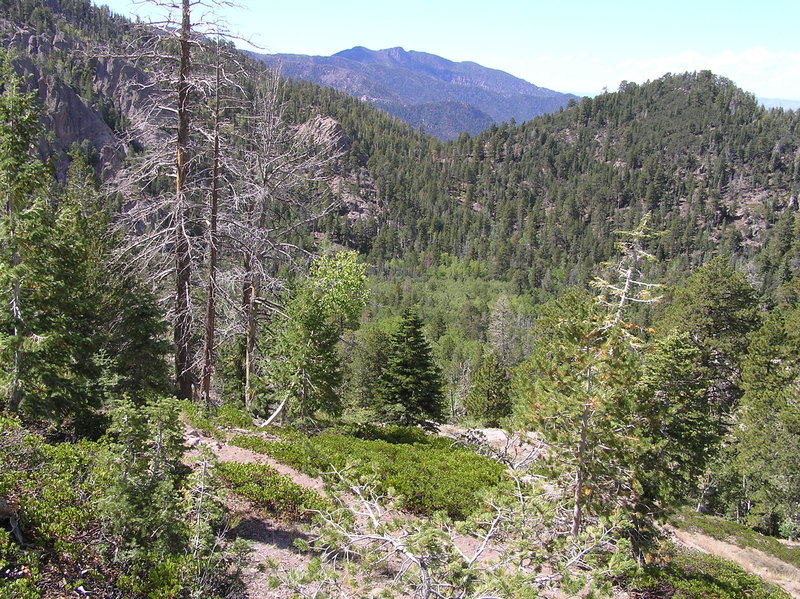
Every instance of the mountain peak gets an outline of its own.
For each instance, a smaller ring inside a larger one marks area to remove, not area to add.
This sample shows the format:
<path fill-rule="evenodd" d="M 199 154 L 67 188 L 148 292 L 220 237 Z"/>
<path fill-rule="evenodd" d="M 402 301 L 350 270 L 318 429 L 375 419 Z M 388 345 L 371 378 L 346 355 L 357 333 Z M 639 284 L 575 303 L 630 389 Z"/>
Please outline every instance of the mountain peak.
<path fill-rule="evenodd" d="M 485 67 L 473 62 L 455 62 L 433 54 L 395 47 L 375 51 L 360 45 L 326 57 L 305 57 L 297 55 L 258 55 L 259 59 L 268 65 L 280 63 L 282 72 L 286 76 L 333 87 L 374 104 L 394 115 L 441 138 L 454 138 L 462 131 L 476 134 L 490 124 L 512 120 L 522 122 L 544 113 L 556 111 L 575 96 L 542 88 L 499 70 Z M 459 120 L 463 123 L 459 132 Z"/>

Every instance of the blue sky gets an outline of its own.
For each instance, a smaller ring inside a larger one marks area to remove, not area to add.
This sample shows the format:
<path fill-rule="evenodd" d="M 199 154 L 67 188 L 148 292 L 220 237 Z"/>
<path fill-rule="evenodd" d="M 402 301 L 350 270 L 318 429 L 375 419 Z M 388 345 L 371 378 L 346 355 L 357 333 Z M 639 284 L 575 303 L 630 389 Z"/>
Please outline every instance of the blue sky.
<path fill-rule="evenodd" d="M 378 50 L 395 46 L 436 54 L 454 61 L 471 61 L 508 72 L 540 86 L 581 95 L 597 95 L 604 87 L 614 91 L 622 80 L 643 82 L 667 73 L 709 69 L 732 80 L 758 97 L 800 100 L 800 0 L 775 0 L 765 3 L 710 0 L 676 0 L 657 2 L 621 0 L 560 2 L 532 0 L 405 0 L 399 3 L 382 0 L 239 0 L 240 7 L 222 11 L 231 28 L 258 44 L 263 52 L 327 55 L 359 45 Z M 152 16 L 151 8 L 133 0 L 92 0 L 124 15 Z"/>

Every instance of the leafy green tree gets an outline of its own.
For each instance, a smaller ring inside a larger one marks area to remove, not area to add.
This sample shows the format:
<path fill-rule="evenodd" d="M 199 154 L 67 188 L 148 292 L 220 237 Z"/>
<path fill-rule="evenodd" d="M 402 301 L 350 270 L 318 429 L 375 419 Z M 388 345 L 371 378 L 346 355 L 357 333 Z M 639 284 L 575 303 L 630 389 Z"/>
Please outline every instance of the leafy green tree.
<path fill-rule="evenodd" d="M 343 409 L 339 389 L 344 375 L 338 350 L 338 342 L 344 326 L 357 318 L 366 303 L 367 291 L 364 265 L 358 263 L 355 252 L 343 252 L 332 257 L 320 257 L 313 263 L 308 278 L 301 283 L 286 308 L 286 318 L 277 323 L 274 334 L 268 341 L 271 345 L 267 350 L 263 369 L 267 396 L 278 399 L 279 405 L 272 417 L 282 413 L 288 404 L 291 413 L 304 419 L 312 416 L 318 410 L 337 415 Z M 264 412 L 267 406 L 254 406 Z"/>
<path fill-rule="evenodd" d="M 423 332 L 423 324 L 414 308 L 409 308 L 404 312 L 399 328 L 391 338 L 386 367 L 380 379 L 380 385 L 376 399 L 376 410 L 379 418 L 386 423 L 394 423 L 406 426 L 419 425 L 429 429 L 435 428 L 435 424 L 443 420 L 444 400 L 441 370 L 434 360 L 432 349 Z"/>
<path fill-rule="evenodd" d="M 467 416 L 477 421 L 490 426 L 495 426 L 499 423 L 500 419 L 510 415 L 512 406 L 510 395 L 510 382 L 508 370 L 493 351 L 486 355 L 472 380 L 472 384 L 464 402 Z"/>

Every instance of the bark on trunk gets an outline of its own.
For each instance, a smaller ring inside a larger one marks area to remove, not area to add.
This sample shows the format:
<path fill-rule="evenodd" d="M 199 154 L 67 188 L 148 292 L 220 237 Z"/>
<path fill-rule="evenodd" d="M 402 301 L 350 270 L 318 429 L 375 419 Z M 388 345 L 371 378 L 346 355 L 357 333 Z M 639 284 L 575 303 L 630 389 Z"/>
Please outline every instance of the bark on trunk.
<path fill-rule="evenodd" d="M 176 383 L 178 397 L 183 398 L 191 398 L 193 385 L 190 344 L 191 330 L 191 309 L 190 298 L 191 264 L 190 246 L 186 226 L 188 211 L 186 192 L 187 162 L 189 135 L 189 108 L 190 42 L 191 25 L 190 16 L 190 0 L 182 0 L 182 20 L 180 38 L 180 61 L 178 85 L 176 160 L 176 209 L 175 247 L 176 287 L 175 321 L 174 330 Z"/>
<path fill-rule="evenodd" d="M 208 406 L 211 402 L 210 391 L 214 357 L 216 297 L 217 251 L 217 226 L 219 191 L 219 156 L 220 150 L 219 127 L 220 103 L 219 97 L 220 89 L 220 66 L 218 60 L 216 72 L 216 87 L 214 113 L 214 134 L 212 181 L 209 215 L 208 285 L 205 321 L 205 337 L 203 363 L 203 367 L 201 379 L 201 398 Z"/>
<path fill-rule="evenodd" d="M 590 369 L 587 373 L 586 389 L 587 395 L 583 410 L 581 421 L 580 436 L 577 452 L 577 470 L 575 479 L 574 502 L 571 535 L 576 538 L 580 531 L 582 521 L 583 501 L 583 491 L 585 476 L 585 457 L 587 445 L 587 439 L 590 411 L 589 397 L 591 390 L 591 380 L 592 374 Z"/>
<path fill-rule="evenodd" d="M 248 255 L 245 259 L 245 272 L 250 274 L 244 285 L 243 294 L 243 303 L 246 319 L 244 369 L 244 398 L 245 404 L 248 408 L 254 399 L 253 380 L 255 349 L 257 338 L 257 326 L 256 303 L 258 292 L 258 288 L 252 268 L 251 259 Z"/>

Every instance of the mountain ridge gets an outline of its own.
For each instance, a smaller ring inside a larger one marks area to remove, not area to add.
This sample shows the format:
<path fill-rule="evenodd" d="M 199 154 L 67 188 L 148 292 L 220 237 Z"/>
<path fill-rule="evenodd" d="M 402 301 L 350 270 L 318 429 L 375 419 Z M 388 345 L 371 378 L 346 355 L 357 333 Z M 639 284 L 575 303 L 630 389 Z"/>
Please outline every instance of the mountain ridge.
<path fill-rule="evenodd" d="M 307 81 L 334 88 L 374 105 L 418 128 L 441 139 L 453 139 L 463 132 L 474 135 L 491 125 L 512 120 L 521 122 L 562 108 L 578 97 L 537 86 L 497 69 L 488 68 L 473 62 L 454 62 L 436 55 L 397 47 L 374 51 L 360 45 L 328 57 L 291 54 L 264 54 L 250 53 L 251 57 L 280 72 L 285 77 Z M 463 104 L 462 110 L 452 115 L 453 102 Z"/>

